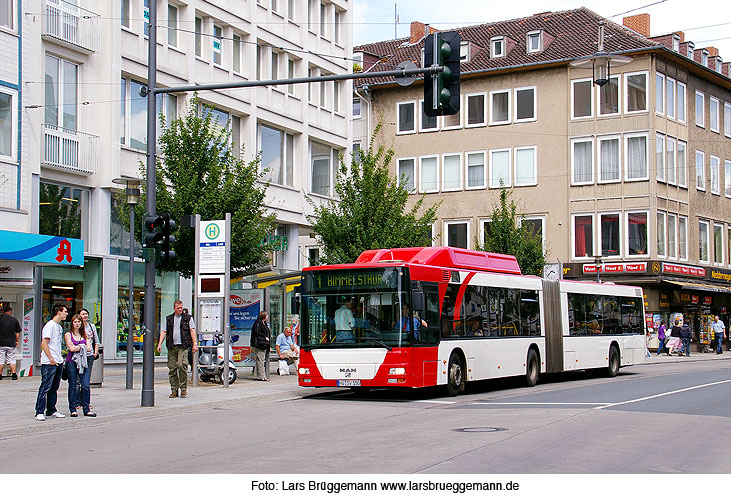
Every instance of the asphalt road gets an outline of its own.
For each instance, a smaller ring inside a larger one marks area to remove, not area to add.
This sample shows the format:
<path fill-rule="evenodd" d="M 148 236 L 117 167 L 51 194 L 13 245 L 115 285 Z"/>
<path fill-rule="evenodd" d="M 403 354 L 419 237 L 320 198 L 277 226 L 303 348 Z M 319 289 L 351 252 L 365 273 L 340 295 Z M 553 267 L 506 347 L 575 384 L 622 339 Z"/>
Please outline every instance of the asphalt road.
<path fill-rule="evenodd" d="M 98 418 L 79 429 L 73 424 L 48 432 L 34 430 L 3 439 L 3 452 L 16 454 L 0 461 L 0 473 L 71 472 L 71 460 L 78 456 L 87 470 L 110 473 L 282 473 L 303 474 L 326 473 L 437 473 L 577 473 L 588 474 L 677 473 L 731 473 L 731 431 L 731 361 L 669 363 L 628 368 L 612 379 L 577 373 L 543 378 L 535 388 L 524 388 L 518 380 L 499 380 L 475 385 L 455 398 L 445 397 L 443 390 L 409 391 L 377 390 L 359 398 L 349 390 L 327 389 L 302 390 L 299 394 L 260 402 L 256 398 L 219 402 L 212 409 L 196 408 L 186 411 L 154 411 L 128 418 Z"/>

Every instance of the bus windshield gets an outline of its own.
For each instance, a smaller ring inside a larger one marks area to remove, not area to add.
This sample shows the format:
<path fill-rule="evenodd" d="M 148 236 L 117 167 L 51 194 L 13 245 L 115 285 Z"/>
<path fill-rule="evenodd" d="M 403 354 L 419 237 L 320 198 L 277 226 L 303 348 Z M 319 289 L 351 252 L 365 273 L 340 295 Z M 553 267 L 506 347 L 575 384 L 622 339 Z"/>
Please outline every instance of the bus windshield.
<path fill-rule="evenodd" d="M 406 271 L 401 268 L 389 268 L 313 271 L 303 272 L 302 295 L 302 323 L 301 334 L 303 347 L 381 347 L 386 348 L 411 346 L 414 315 L 410 313 L 406 288 L 409 284 Z"/>

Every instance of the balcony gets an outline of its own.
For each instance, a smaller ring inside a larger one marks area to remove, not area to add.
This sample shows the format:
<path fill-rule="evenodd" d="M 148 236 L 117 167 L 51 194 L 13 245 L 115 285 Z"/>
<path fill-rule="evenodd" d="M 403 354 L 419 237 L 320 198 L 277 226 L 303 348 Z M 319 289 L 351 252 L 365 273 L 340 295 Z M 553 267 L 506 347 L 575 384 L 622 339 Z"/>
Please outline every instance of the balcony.
<path fill-rule="evenodd" d="M 88 54 L 98 51 L 99 43 L 99 15 L 64 0 L 45 0 L 45 22 L 42 35 L 45 39 Z"/>
<path fill-rule="evenodd" d="M 98 162 L 98 137 L 93 135 L 63 128 L 53 125 L 43 124 L 43 137 L 41 166 L 84 175 L 92 175 L 96 173 Z"/>

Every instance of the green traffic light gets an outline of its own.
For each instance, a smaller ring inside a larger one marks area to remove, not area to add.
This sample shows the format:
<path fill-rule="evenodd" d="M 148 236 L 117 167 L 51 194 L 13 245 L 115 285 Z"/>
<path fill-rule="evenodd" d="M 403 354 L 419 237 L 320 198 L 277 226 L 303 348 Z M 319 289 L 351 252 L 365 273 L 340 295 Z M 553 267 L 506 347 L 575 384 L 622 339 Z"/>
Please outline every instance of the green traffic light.
<path fill-rule="evenodd" d="M 449 59 L 451 55 L 451 48 L 448 42 L 444 41 L 446 42 L 443 42 L 440 48 L 440 61 L 443 62 Z"/>
<path fill-rule="evenodd" d="M 439 97 L 439 101 L 442 106 L 447 106 L 449 103 L 451 99 L 451 92 L 447 89 L 445 88 L 441 90 Z"/>

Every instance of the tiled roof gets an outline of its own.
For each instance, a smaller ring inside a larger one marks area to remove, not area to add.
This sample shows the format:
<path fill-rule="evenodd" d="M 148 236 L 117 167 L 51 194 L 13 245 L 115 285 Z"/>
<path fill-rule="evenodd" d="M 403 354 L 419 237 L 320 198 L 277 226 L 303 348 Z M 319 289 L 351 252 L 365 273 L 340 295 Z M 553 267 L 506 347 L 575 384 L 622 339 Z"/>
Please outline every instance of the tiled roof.
<path fill-rule="evenodd" d="M 470 41 L 470 60 L 461 64 L 462 73 L 557 61 L 587 56 L 597 52 L 598 23 L 601 19 L 605 21 L 604 51 L 619 52 L 662 46 L 628 29 L 612 22 L 585 8 L 573 10 L 538 14 L 529 17 L 465 27 L 456 29 L 460 33 L 462 41 Z M 372 67 L 369 71 L 379 71 L 394 70 L 399 63 L 409 60 L 420 66 L 423 39 L 412 46 L 407 38 L 372 43 L 354 47 L 354 52 L 364 51 L 382 56 L 392 56 L 387 60 Z M 514 41 L 514 46 L 507 45 L 508 51 L 505 57 L 490 59 L 490 39 L 497 36 L 503 36 Z M 526 33 L 539 30 L 544 31 L 544 51 L 528 53 L 526 47 Z M 383 84 L 395 82 L 393 77 L 361 78 L 356 84 Z"/>

